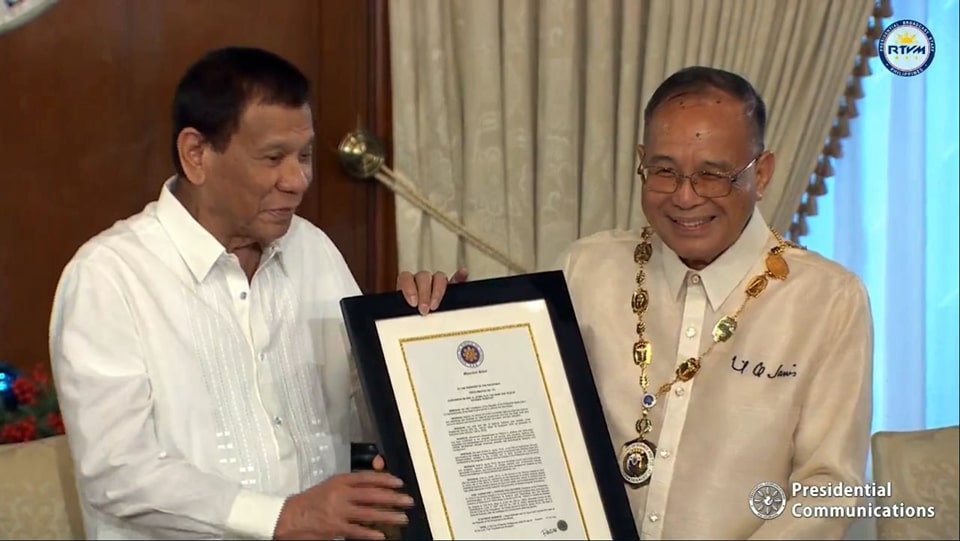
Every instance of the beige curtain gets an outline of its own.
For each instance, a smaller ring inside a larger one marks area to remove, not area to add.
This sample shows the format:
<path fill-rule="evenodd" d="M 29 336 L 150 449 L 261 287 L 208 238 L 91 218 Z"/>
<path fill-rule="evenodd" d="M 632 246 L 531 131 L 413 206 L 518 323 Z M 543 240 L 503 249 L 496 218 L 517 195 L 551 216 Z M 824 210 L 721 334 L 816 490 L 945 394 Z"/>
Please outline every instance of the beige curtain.
<path fill-rule="evenodd" d="M 390 16 L 394 117 L 394 169 L 434 206 L 503 254 L 510 266 L 478 249 L 402 196 L 397 201 L 399 268 L 449 270 L 466 265 L 476 279 L 551 266 L 564 248 L 575 239 L 603 229 L 636 227 L 644 223 L 635 182 L 635 147 L 642 135 L 642 107 L 660 82 L 677 69 L 698 63 L 739 72 L 755 84 L 770 108 L 767 145 L 777 153 L 777 172 L 760 209 L 778 230 L 786 232 L 826 140 L 874 5 L 868 0 L 392 0 Z"/>
<path fill-rule="evenodd" d="M 832 161 L 842 157 L 842 140 L 850 135 L 849 121 L 858 116 L 857 103 L 864 96 L 861 79 L 871 74 L 869 59 L 878 55 L 878 42 L 883 30 L 883 19 L 893 15 L 891 0 L 878 0 L 872 11 L 872 22 L 867 25 L 864 33 L 860 40 L 860 47 L 850 74 L 834 120 L 829 130 L 828 137 L 822 150 L 816 161 L 816 166 L 809 176 L 809 180 L 788 230 L 789 237 L 796 242 L 809 232 L 806 217 L 817 215 L 817 199 L 827 193 L 827 189 L 825 179 L 833 176 Z M 795 181 L 791 180 L 791 188 L 802 189 L 799 177 Z M 793 196 L 792 192 L 783 198 L 788 202 Z"/>

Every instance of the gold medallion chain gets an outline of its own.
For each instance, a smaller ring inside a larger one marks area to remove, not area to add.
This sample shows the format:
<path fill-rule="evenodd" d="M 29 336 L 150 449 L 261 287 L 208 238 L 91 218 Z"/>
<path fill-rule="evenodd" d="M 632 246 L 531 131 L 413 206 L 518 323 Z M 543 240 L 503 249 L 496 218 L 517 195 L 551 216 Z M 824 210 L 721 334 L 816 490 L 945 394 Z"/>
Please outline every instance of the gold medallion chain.
<path fill-rule="evenodd" d="M 639 384 L 642 392 L 640 416 L 634 425 L 639 437 L 624 444 L 621 454 L 621 465 L 624 478 L 631 487 L 640 487 L 649 483 L 652 472 L 652 466 L 656 446 L 645 438 L 653 428 L 649 415 L 658 400 L 678 382 L 687 382 L 694 378 L 700 370 L 702 361 L 719 343 L 728 341 L 736 331 L 741 313 L 750 301 L 759 297 L 766 289 L 770 279 L 784 281 L 789 276 L 789 267 L 782 255 L 788 246 L 801 248 L 786 240 L 775 231 L 770 230 L 778 243 L 768 251 L 764 262 L 765 270 L 751 279 L 747 284 L 743 301 L 733 314 L 724 316 L 714 325 L 711 345 L 697 357 L 692 357 L 680 363 L 675 370 L 673 379 L 659 387 L 655 393 L 648 392 L 649 378 L 647 371 L 653 359 L 652 345 L 647 338 L 644 317 L 650 301 L 645 285 L 645 266 L 652 256 L 653 249 L 650 240 L 654 234 L 652 228 L 648 226 L 642 230 L 641 241 L 635 248 L 634 259 L 638 266 L 636 277 L 636 288 L 631 299 L 631 307 L 637 318 L 636 332 L 638 337 L 632 349 L 633 362 L 640 368 Z"/>

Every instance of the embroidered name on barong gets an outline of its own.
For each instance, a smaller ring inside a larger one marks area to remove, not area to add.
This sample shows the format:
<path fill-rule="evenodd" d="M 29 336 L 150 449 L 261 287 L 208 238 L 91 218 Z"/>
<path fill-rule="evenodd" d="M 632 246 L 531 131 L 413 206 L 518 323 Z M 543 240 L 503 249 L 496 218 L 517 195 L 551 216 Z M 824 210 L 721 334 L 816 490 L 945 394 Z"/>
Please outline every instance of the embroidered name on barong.
<path fill-rule="evenodd" d="M 797 364 L 793 363 L 789 364 L 780 363 L 775 369 L 771 368 L 772 364 L 768 368 L 762 361 L 758 362 L 754 362 L 744 359 L 739 359 L 735 354 L 731 360 L 730 367 L 734 371 L 744 375 L 751 375 L 758 378 L 765 377 L 771 379 L 797 376 Z"/>

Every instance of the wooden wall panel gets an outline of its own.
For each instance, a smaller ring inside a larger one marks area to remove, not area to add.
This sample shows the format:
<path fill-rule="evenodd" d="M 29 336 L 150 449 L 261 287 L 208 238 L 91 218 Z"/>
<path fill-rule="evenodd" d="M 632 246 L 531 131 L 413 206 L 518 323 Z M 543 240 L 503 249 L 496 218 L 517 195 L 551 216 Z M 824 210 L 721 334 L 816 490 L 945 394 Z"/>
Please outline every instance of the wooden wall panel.
<path fill-rule="evenodd" d="M 0 359 L 22 366 L 48 362 L 47 335 L 52 297 L 63 266 L 83 242 L 112 223 L 137 212 L 157 196 L 162 183 L 171 173 L 169 107 L 176 81 L 187 66 L 207 49 L 233 44 L 261 46 L 285 56 L 304 70 L 313 83 L 318 147 L 314 182 L 299 213 L 327 231 L 344 255 L 364 291 L 392 290 L 397 269 L 392 197 L 374 181 L 358 181 L 344 174 L 337 161 L 336 148 L 343 135 L 359 123 L 384 136 L 390 133 L 388 59 L 382 48 L 386 46 L 385 0 L 200 0 L 62 0 L 34 21 L 0 36 L 0 165 L 0 342 Z"/>

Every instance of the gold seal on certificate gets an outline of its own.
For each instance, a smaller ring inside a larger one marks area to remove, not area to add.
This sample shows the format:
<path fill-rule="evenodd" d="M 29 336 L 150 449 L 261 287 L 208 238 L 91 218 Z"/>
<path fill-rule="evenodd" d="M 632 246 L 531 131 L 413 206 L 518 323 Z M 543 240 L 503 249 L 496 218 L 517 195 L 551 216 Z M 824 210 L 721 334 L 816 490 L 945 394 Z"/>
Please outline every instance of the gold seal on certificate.
<path fill-rule="evenodd" d="M 563 276 L 557 271 L 450 285 L 439 309 L 424 317 L 408 306 L 399 293 L 359 296 L 340 302 L 367 403 L 378 428 L 379 446 L 389 470 L 401 478 L 416 503 L 402 537 L 412 539 L 639 539 L 620 474 L 617 455 L 613 449 Z"/>
<path fill-rule="evenodd" d="M 483 362 L 483 354 L 479 345 L 474 342 L 467 340 L 460 344 L 457 349 L 457 355 L 461 363 L 469 368 L 476 368 Z"/>

